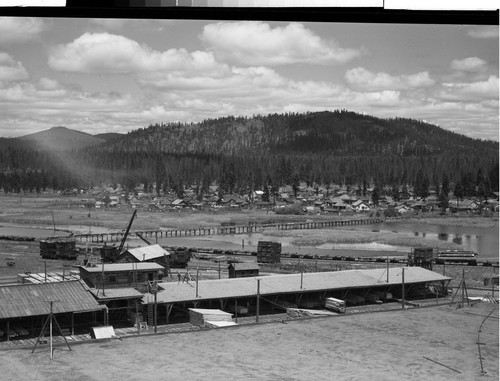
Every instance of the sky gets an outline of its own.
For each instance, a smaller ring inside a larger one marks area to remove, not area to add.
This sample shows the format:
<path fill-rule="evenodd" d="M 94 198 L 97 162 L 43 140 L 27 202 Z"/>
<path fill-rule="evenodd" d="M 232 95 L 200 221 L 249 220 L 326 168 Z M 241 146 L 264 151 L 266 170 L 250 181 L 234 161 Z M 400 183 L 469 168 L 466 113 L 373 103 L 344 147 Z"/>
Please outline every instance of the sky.
<path fill-rule="evenodd" d="M 126 133 L 155 123 L 194 122 L 231 115 L 244 116 L 343 109 L 384 118 L 402 117 L 422 120 L 473 138 L 499 141 L 499 26 L 296 22 L 248 21 L 84 19 L 0 17 L 0 137 L 21 136 L 60 126 L 92 134 L 111 132 Z"/>

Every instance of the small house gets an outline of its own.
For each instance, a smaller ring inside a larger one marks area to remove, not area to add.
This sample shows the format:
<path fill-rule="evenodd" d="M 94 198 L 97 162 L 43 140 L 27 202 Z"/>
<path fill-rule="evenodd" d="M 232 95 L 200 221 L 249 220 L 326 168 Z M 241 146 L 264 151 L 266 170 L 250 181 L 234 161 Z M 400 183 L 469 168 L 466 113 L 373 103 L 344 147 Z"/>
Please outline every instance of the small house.
<path fill-rule="evenodd" d="M 80 279 L 84 281 L 88 287 L 93 288 L 133 287 L 145 284 L 149 281 L 151 282 L 158 281 L 160 271 L 164 270 L 164 267 L 156 263 L 115 263 L 113 264 L 104 264 L 91 267 L 80 266 Z"/>
<path fill-rule="evenodd" d="M 260 268 L 257 263 L 249 262 L 242 263 L 231 263 L 228 267 L 229 274 L 229 278 L 233 278 L 252 277 L 259 276 L 259 272 Z"/>
<path fill-rule="evenodd" d="M 358 200 L 352 204 L 352 208 L 357 212 L 366 212 L 370 210 L 370 208 L 364 201 L 360 200 Z"/>

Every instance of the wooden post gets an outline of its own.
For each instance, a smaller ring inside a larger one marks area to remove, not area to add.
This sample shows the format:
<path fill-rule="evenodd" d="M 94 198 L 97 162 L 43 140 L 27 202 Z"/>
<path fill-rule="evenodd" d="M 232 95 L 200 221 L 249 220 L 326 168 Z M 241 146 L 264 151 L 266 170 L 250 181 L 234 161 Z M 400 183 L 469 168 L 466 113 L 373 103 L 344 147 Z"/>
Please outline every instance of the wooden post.
<path fill-rule="evenodd" d="M 50 315 L 49 319 L 50 319 L 49 325 L 50 337 L 50 358 L 53 359 L 53 343 L 52 332 L 53 326 L 52 322 L 53 308 L 53 301 L 50 301 Z"/>
<path fill-rule="evenodd" d="M 140 334 L 140 323 L 138 307 L 138 302 L 136 298 L 135 302 L 136 318 L 137 333 Z"/>
<path fill-rule="evenodd" d="M 260 279 L 257 279 L 257 292 L 256 309 L 256 323 L 260 322 L 259 321 L 260 305 Z"/>
<path fill-rule="evenodd" d="M 154 333 L 157 333 L 157 290 L 155 290 L 154 295 Z"/>
<path fill-rule="evenodd" d="M 198 298 L 198 288 L 199 272 L 199 268 L 197 268 L 196 283 L 196 298 Z"/>
<path fill-rule="evenodd" d="M 304 276 L 303 271 L 303 267 L 301 267 L 301 278 L 300 289 L 304 288 L 303 287 L 303 274 Z"/>
<path fill-rule="evenodd" d="M 387 278 L 386 283 L 389 283 L 389 259 L 387 255 L 386 260 L 386 268 Z"/>
<path fill-rule="evenodd" d="M 462 307 L 466 306 L 465 305 L 464 302 L 465 304 L 465 271 L 466 270 L 462 269 L 462 283 L 461 281 L 462 288 Z"/>
<path fill-rule="evenodd" d="M 102 262 L 102 274 L 101 272 L 102 280 L 102 295 L 105 296 L 105 285 L 104 268 L 104 262 Z"/>
<path fill-rule="evenodd" d="M 238 308 L 237 299 L 235 299 L 235 323 L 239 322 L 238 321 Z"/>
<path fill-rule="evenodd" d="M 405 306 L 405 285 L 404 280 L 405 282 L 404 276 L 404 272 L 405 268 L 403 266 L 402 271 L 402 307 L 404 310 Z"/>

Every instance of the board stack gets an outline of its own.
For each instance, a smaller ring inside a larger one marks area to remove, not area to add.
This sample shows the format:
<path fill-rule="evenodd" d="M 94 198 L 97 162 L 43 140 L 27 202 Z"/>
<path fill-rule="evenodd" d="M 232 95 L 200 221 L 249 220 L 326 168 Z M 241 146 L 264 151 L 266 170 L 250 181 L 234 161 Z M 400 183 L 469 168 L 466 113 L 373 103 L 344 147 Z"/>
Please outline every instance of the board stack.
<path fill-rule="evenodd" d="M 202 327 L 208 327 L 212 328 L 214 327 L 230 325 L 234 325 L 232 318 L 232 314 L 216 309 L 203 309 L 189 308 L 190 319 L 190 323 Z"/>
<path fill-rule="evenodd" d="M 257 249 L 257 262 L 262 263 L 280 263 L 281 255 L 281 243 L 277 242 L 265 241 L 259 241 Z"/>
<path fill-rule="evenodd" d="M 67 239 L 61 239 L 57 240 L 40 240 L 40 255 L 45 259 L 76 259 L 78 254 L 76 249 L 76 245 L 75 240 Z"/>
<path fill-rule="evenodd" d="M 329 309 L 329 310 L 341 313 L 345 313 L 346 309 L 346 304 L 344 300 L 342 300 L 330 297 L 325 299 L 325 308 Z"/>

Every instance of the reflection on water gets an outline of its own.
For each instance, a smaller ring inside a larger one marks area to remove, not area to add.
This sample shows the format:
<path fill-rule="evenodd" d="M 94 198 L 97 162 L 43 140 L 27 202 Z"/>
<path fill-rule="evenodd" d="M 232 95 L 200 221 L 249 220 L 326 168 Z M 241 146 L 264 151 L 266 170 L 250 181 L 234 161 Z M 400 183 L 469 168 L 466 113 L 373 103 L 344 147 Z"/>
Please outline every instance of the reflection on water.
<path fill-rule="evenodd" d="M 498 259 L 499 251 L 499 235 L 498 226 L 485 228 L 475 227 L 466 227 L 442 225 L 411 223 L 386 222 L 365 227 L 361 226 L 356 230 L 372 230 L 376 228 L 382 232 L 386 231 L 396 233 L 401 233 L 410 234 L 416 237 L 421 237 L 432 240 L 437 240 L 455 243 L 461 245 L 464 250 L 469 250 L 477 252 L 481 258 L 493 258 Z"/>
<path fill-rule="evenodd" d="M 438 235 L 438 239 L 444 241 L 448 241 L 449 239 L 449 234 L 445 233 L 439 233 Z"/>

